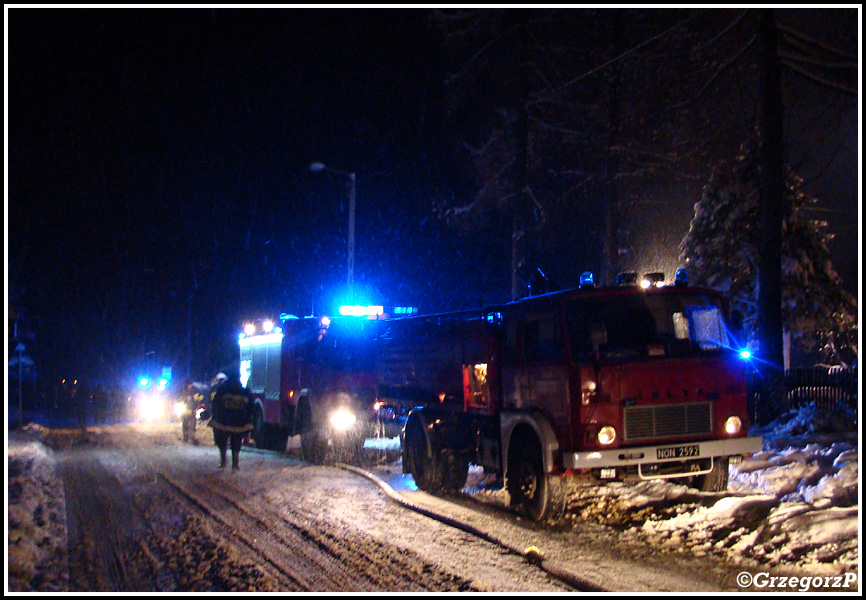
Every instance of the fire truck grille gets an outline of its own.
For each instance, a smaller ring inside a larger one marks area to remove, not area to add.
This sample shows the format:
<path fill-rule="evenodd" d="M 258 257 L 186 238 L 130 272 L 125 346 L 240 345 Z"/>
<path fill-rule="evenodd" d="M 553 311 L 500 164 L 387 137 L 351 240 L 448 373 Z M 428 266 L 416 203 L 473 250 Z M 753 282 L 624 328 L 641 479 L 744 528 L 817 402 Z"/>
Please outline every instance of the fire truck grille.
<path fill-rule="evenodd" d="M 624 417 L 624 441 L 631 441 L 647 439 L 671 438 L 685 435 L 708 434 L 712 432 L 712 405 L 708 402 L 626 407 Z"/>

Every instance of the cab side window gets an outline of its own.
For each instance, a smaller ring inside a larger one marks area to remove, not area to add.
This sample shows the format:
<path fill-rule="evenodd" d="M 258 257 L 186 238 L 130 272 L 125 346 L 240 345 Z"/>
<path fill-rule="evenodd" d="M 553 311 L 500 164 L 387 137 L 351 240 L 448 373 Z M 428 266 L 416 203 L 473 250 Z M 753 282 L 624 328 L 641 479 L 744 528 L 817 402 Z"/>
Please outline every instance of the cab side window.
<path fill-rule="evenodd" d="M 558 322 L 554 315 L 531 318 L 524 323 L 524 344 L 525 360 L 529 362 L 558 359 L 562 357 L 562 338 Z"/>

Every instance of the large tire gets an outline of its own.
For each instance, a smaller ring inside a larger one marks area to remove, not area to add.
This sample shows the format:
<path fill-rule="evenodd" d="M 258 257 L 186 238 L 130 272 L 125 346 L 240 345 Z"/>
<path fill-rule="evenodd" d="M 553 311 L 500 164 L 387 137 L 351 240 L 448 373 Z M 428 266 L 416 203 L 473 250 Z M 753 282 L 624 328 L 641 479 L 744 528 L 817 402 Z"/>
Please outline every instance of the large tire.
<path fill-rule="evenodd" d="M 469 461 L 466 455 L 451 451 L 446 451 L 439 456 L 442 460 L 443 482 L 443 488 L 447 491 L 460 491 L 465 486 L 468 475 Z"/>
<path fill-rule="evenodd" d="M 692 486 L 699 490 L 707 492 L 723 492 L 728 489 L 729 471 L 729 460 L 726 456 L 719 458 L 715 458 L 713 462 L 713 468 L 709 473 L 695 477 Z"/>
<path fill-rule="evenodd" d="M 428 439 L 419 421 L 413 420 L 407 426 L 404 437 L 403 458 L 405 463 L 408 464 L 416 486 L 421 490 L 431 493 L 441 493 L 444 489 L 443 474 L 435 448 L 429 448 Z"/>
<path fill-rule="evenodd" d="M 263 449 L 269 449 L 269 427 L 264 421 L 264 417 L 263 412 L 260 406 L 256 406 L 254 413 L 252 436 L 256 448 Z"/>
<path fill-rule="evenodd" d="M 298 405 L 297 426 L 295 431 L 299 431 L 301 438 L 301 454 L 303 459 L 314 464 L 322 464 L 325 460 L 327 452 L 327 440 L 321 434 L 316 427 L 312 417 L 312 411 L 310 405 L 306 402 Z"/>
<path fill-rule="evenodd" d="M 534 436 L 525 434 L 512 439 L 509 444 L 506 483 L 506 488 L 510 496 L 510 507 L 520 514 L 533 521 L 558 520 L 563 514 L 566 506 L 565 485 L 560 477 L 546 473 L 540 443 Z"/>

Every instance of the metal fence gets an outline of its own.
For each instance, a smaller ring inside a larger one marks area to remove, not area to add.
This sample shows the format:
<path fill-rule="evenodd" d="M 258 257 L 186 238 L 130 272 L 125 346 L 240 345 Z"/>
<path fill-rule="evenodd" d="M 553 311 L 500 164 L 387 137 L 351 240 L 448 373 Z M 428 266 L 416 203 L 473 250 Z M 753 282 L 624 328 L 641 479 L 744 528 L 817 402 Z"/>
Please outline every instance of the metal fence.
<path fill-rule="evenodd" d="M 813 367 L 814 368 L 800 368 L 786 371 L 784 381 L 788 408 L 796 408 L 814 401 L 817 408 L 824 410 L 832 409 L 839 402 L 843 403 L 853 410 L 857 410 L 858 381 L 856 368 L 838 369 L 833 369 Z"/>
<path fill-rule="evenodd" d="M 826 411 L 832 410 L 839 402 L 856 412 L 858 407 L 858 375 L 856 367 L 844 368 L 811 367 L 786 370 L 782 383 L 783 389 L 781 397 L 784 403 L 783 410 L 796 409 L 813 402 L 819 410 Z M 754 373 L 749 379 L 748 383 L 750 412 L 753 416 L 755 423 L 759 422 L 758 416 L 762 385 L 761 377 Z"/>

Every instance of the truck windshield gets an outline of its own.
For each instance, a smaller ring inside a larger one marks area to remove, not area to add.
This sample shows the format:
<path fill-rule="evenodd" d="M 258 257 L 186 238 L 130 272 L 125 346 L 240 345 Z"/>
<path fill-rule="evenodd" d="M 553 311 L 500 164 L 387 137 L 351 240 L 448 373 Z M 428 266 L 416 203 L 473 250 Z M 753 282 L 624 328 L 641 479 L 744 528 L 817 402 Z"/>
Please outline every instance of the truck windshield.
<path fill-rule="evenodd" d="M 596 357 L 604 359 L 648 358 L 697 355 L 722 350 L 730 345 L 718 299 L 702 295 L 648 293 L 575 300 L 566 307 L 569 338 L 574 360 L 585 361 Z"/>

